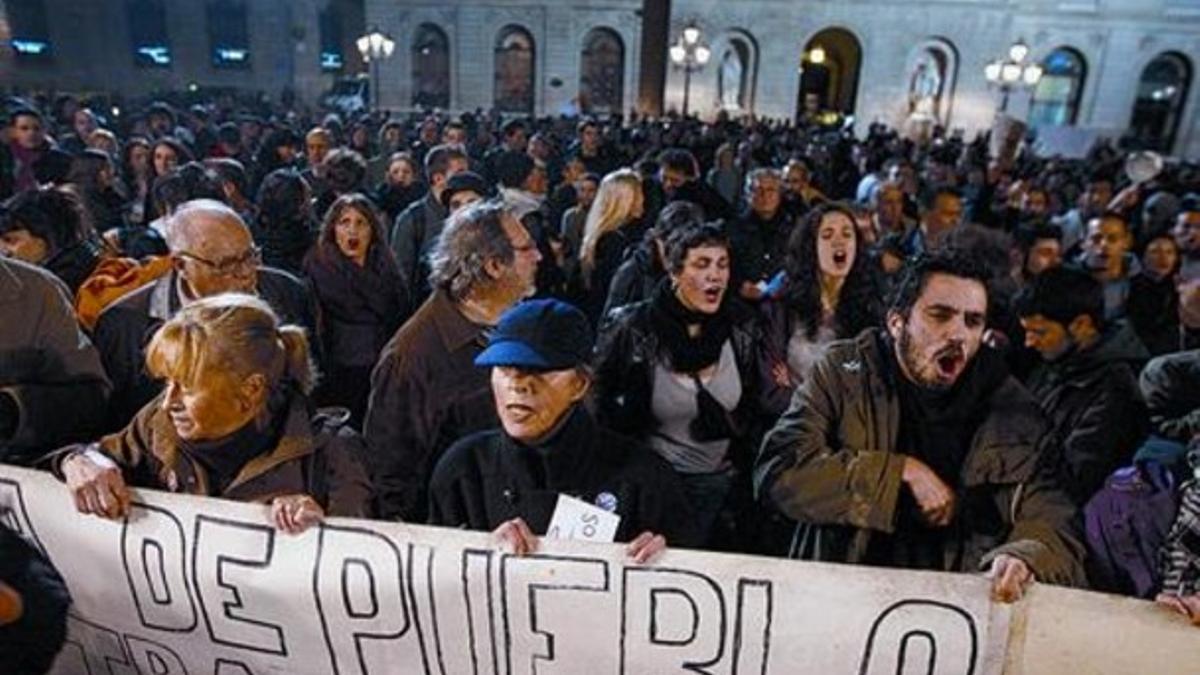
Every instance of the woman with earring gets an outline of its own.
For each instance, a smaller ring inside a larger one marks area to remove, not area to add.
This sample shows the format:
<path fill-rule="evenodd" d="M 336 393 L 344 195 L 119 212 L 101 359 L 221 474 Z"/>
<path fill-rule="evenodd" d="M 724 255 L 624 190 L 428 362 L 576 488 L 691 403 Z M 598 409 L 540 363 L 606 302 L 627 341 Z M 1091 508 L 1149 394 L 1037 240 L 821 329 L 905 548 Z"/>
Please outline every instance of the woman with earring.
<path fill-rule="evenodd" d="M 745 548 L 737 539 L 749 532 L 738 523 L 748 515 L 748 471 L 759 437 L 758 375 L 757 344 L 760 338 L 753 312 L 727 294 L 730 277 L 729 242 L 719 225 L 707 224 L 684 227 L 671 233 L 665 244 L 667 276 L 647 300 L 614 310 L 598 340 L 594 394 L 598 417 L 604 426 L 630 436 L 659 452 L 680 476 L 690 502 L 699 540 L 725 550 Z"/>
<path fill-rule="evenodd" d="M 345 425 L 345 420 L 314 413 L 309 398 L 314 378 L 305 331 L 298 326 L 280 325 L 273 310 L 261 299 L 243 294 L 222 294 L 189 303 L 157 331 L 146 349 L 146 367 L 151 374 L 166 381 L 164 391 L 138 413 L 126 428 L 91 445 L 66 448 L 52 459 L 52 468 L 66 483 L 79 512 L 119 519 L 129 512 L 131 486 L 270 504 L 270 521 L 283 532 L 298 533 L 328 516 L 367 517 L 371 489 L 359 461 L 362 440 Z"/>

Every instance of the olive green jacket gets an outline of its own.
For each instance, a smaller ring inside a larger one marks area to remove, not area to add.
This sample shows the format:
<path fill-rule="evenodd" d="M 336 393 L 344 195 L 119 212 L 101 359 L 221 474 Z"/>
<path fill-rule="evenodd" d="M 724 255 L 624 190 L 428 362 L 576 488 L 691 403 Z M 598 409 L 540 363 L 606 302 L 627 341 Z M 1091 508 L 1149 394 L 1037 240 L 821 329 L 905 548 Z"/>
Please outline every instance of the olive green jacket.
<path fill-rule="evenodd" d="M 845 562 L 863 563 L 872 533 L 894 531 L 905 457 L 895 451 L 902 416 L 887 343 L 881 331 L 871 329 L 850 340 L 836 342 L 795 395 L 788 409 L 765 438 L 755 469 L 755 489 L 760 498 L 769 500 L 788 517 L 805 523 L 836 526 L 849 535 L 842 554 Z M 1047 426 L 1034 399 L 1010 375 L 979 404 L 987 406 L 962 465 L 957 492 L 959 508 L 952 529 L 959 537 L 945 548 L 945 571 L 983 570 L 997 554 L 1007 553 L 1025 561 L 1042 582 L 1082 585 L 1085 579 L 1082 563 L 1084 553 L 1073 503 L 1056 484 L 1050 463 L 1041 461 L 1041 447 Z"/>

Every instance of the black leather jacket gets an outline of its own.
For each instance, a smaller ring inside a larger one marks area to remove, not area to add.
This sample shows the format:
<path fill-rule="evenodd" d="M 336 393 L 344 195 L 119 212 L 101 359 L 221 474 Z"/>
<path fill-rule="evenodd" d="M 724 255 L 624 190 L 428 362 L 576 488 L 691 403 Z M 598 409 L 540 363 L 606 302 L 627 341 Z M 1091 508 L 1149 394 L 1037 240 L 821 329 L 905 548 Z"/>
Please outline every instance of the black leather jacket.
<path fill-rule="evenodd" d="M 666 357 L 658 335 L 653 330 L 650 316 L 652 299 L 614 309 L 602 324 L 594 358 L 595 372 L 594 398 L 598 420 L 601 425 L 637 439 L 644 439 L 657 425 L 651 407 L 654 370 Z M 733 325 L 730 337 L 741 381 L 743 395 L 733 415 L 739 434 L 730 450 L 735 465 L 744 469 L 752 459 L 762 431 L 760 398 L 761 384 L 757 346 L 762 338 L 757 315 L 739 301 L 731 299 L 728 314 Z"/>

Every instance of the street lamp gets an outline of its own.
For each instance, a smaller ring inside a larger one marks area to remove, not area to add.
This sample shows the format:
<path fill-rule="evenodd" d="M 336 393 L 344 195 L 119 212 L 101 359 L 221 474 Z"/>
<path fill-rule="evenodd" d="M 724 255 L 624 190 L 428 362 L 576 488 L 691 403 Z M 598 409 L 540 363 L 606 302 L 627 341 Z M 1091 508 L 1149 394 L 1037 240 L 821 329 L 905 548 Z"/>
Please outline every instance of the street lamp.
<path fill-rule="evenodd" d="M 395 47 L 395 42 L 387 35 L 374 28 L 356 40 L 356 45 L 364 61 L 371 65 L 370 84 L 374 101 L 374 109 L 379 109 L 379 61 L 392 57 Z"/>
<path fill-rule="evenodd" d="M 711 50 L 702 40 L 702 32 L 695 22 L 691 22 L 683 28 L 679 37 L 669 49 L 669 56 L 675 67 L 683 69 L 685 76 L 683 110 L 684 117 L 688 116 L 690 89 L 690 80 L 692 72 L 701 70 L 707 63 L 711 56 Z"/>
<path fill-rule="evenodd" d="M 987 64 L 984 69 L 985 77 L 990 84 L 1000 89 L 1003 95 L 999 112 L 1006 112 L 1010 93 L 1014 89 L 1020 87 L 1031 88 L 1036 87 L 1043 74 L 1043 67 L 1036 63 L 1027 63 L 1026 59 L 1029 54 L 1029 48 L 1021 39 L 1010 45 L 1006 59 L 997 59 Z"/>

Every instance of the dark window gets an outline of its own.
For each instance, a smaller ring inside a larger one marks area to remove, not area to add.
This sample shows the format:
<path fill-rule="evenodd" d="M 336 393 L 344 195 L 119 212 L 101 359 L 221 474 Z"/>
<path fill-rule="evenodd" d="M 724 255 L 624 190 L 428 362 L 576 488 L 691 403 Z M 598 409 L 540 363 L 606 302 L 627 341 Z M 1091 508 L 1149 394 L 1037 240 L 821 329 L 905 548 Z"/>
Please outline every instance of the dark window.
<path fill-rule="evenodd" d="M 1184 55 L 1174 52 L 1168 52 L 1158 56 L 1145 67 L 1139 82 L 1130 125 L 1133 143 L 1138 147 L 1165 153 L 1170 153 L 1174 145 L 1180 122 L 1182 110 L 1189 93 L 1192 70 L 1191 62 Z"/>
<path fill-rule="evenodd" d="M 207 13 L 210 45 L 213 65 L 218 68 L 245 69 L 250 68 L 250 53 L 246 3 L 242 0 L 208 0 Z"/>
<path fill-rule="evenodd" d="M 49 60 L 52 56 L 52 45 L 50 40 L 45 2 L 41 0 L 7 0 L 5 7 L 11 35 L 10 44 L 17 58 L 24 61 L 40 61 Z"/>
<path fill-rule="evenodd" d="M 1051 52 L 1043 62 L 1043 75 L 1032 96 L 1028 122 L 1034 126 L 1050 126 L 1073 125 L 1077 122 L 1079 106 L 1087 72 L 1086 62 L 1080 53 L 1070 47 L 1061 47 Z"/>
<path fill-rule="evenodd" d="M 624 66 L 624 46 L 622 40 L 615 31 L 605 28 L 597 28 L 589 32 L 585 38 L 581 58 L 580 85 L 581 108 L 585 113 L 619 114 L 622 109 Z"/>
<path fill-rule="evenodd" d="M 450 84 L 449 42 L 445 32 L 434 24 L 422 24 L 418 27 L 412 46 L 412 79 L 413 83 L 412 102 L 414 106 L 448 108 L 450 104 Z"/>
<path fill-rule="evenodd" d="M 165 8 L 163 0 L 127 0 L 126 5 L 131 44 L 135 64 L 144 67 L 169 67 L 173 61 L 167 33 Z"/>
<path fill-rule="evenodd" d="M 321 11 L 319 17 L 320 43 L 320 65 L 322 70 L 329 71 L 340 71 L 344 66 L 343 40 L 341 16 L 331 4 Z"/>
<path fill-rule="evenodd" d="M 525 29 L 515 26 L 508 26 L 501 30 L 497 38 L 494 53 L 494 91 L 495 107 L 502 112 L 532 113 L 534 106 L 535 84 L 535 50 L 532 36 Z"/>

